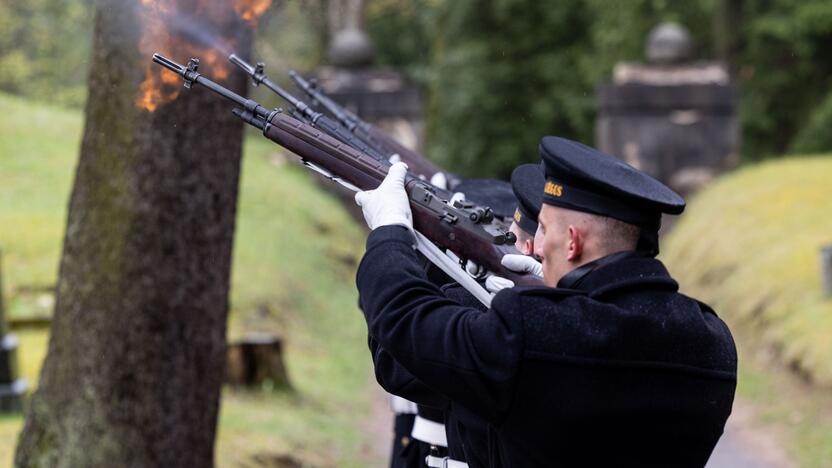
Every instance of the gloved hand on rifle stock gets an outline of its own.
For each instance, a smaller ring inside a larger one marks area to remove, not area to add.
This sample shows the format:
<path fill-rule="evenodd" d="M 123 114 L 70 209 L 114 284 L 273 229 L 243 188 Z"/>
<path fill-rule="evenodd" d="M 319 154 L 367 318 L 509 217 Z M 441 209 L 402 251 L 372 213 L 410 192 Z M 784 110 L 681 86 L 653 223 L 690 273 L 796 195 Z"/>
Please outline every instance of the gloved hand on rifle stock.
<path fill-rule="evenodd" d="M 510 270 L 520 273 L 528 273 L 542 278 L 543 274 L 542 264 L 532 257 L 518 254 L 507 254 L 502 257 L 501 264 Z M 513 287 L 514 282 L 506 278 L 492 275 L 487 278 L 485 284 L 486 289 L 490 292 L 495 293 L 503 289 Z"/>
<path fill-rule="evenodd" d="M 363 214 L 368 227 L 372 230 L 382 226 L 393 225 L 401 225 L 409 229 L 413 230 L 412 215 L 408 198 L 404 188 L 404 184 L 408 166 L 400 161 L 391 165 L 387 176 L 376 189 L 356 193 L 355 198 L 356 203 L 362 207 Z"/>
<path fill-rule="evenodd" d="M 412 215 L 408 198 L 404 188 L 404 184 L 408 166 L 400 161 L 391 165 L 387 176 L 376 189 L 356 193 L 355 198 L 357 204 L 362 207 L 362 211 L 367 225 L 371 229 L 389 225 L 400 225 L 413 230 Z M 530 256 L 508 254 L 502 258 L 501 263 L 507 268 L 514 271 L 529 273 L 542 277 L 542 265 Z M 486 280 L 486 287 L 490 292 L 495 293 L 505 288 L 515 286 L 512 281 L 501 277 L 491 275 Z"/>

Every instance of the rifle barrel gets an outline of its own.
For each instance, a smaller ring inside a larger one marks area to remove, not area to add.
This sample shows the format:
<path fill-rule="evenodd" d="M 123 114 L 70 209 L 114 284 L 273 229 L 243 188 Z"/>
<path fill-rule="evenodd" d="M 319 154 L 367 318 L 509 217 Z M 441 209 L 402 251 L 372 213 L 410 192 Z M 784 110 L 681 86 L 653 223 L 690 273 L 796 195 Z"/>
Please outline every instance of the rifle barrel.
<path fill-rule="evenodd" d="M 154 62 L 176 73 L 184 76 L 185 68 L 180 64 L 158 53 L 154 53 L 152 58 Z"/>
<path fill-rule="evenodd" d="M 255 85 L 262 83 L 292 105 L 299 120 L 305 120 L 339 140 L 353 147 L 370 155 L 377 160 L 388 162 L 387 157 L 334 120 L 313 109 L 301 100 L 286 91 L 269 79 L 264 72 L 264 63 L 258 63 L 256 68 L 235 54 L 231 54 L 228 59 L 251 76 Z"/>
<path fill-rule="evenodd" d="M 159 54 L 154 54 L 153 61 L 182 76 L 187 85 L 199 84 L 240 105 L 243 109 L 235 109 L 234 114 L 255 127 L 262 129 L 264 136 L 324 170 L 364 190 L 376 188 L 387 174 L 390 163 L 384 159 L 380 160 L 278 110 L 269 111 L 252 100 L 244 98 L 203 76 L 197 72 L 198 60 L 192 59 L 185 67 Z M 508 277 L 518 284 L 534 279 L 528 275 L 521 277 L 503 267 L 500 263 L 502 245 L 514 243 L 513 235 L 503 230 L 503 226 L 489 217 L 472 216 L 480 207 L 448 204 L 435 187 L 409 173 L 405 182 L 405 188 L 413 210 L 414 227 L 440 246 L 459 253 L 461 257 L 471 259 L 502 276 Z"/>
<path fill-rule="evenodd" d="M 153 53 L 153 62 L 154 62 L 182 76 L 186 87 L 190 87 L 194 84 L 198 84 L 205 87 L 218 94 L 238 104 L 258 118 L 265 119 L 269 115 L 271 111 L 261 106 L 255 101 L 244 97 L 220 85 L 197 72 L 198 64 L 198 59 L 191 58 L 187 67 L 180 64 L 158 53 Z"/>
<path fill-rule="evenodd" d="M 304 108 L 302 101 L 286 91 L 271 80 L 264 74 L 262 64 L 260 62 L 256 68 L 234 53 L 229 56 L 229 61 L 241 68 L 251 77 L 256 87 L 261 83 L 287 101 L 294 107 L 300 109 Z"/>

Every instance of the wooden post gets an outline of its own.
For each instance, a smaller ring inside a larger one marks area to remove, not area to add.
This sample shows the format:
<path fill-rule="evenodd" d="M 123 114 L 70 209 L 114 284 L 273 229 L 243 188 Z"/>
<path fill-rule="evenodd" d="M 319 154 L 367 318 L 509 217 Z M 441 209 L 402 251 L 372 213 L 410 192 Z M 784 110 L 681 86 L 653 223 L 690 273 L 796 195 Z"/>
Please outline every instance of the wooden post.
<path fill-rule="evenodd" d="M 283 343 L 280 337 L 269 333 L 251 333 L 228 345 L 225 382 L 235 386 L 258 387 L 269 380 L 273 388 L 285 390 L 291 388 L 283 357 Z"/>
<path fill-rule="evenodd" d="M 822 280 L 822 286 L 825 293 L 826 297 L 832 297 L 832 243 L 824 246 L 820 249 Z"/>
<path fill-rule="evenodd" d="M 6 333 L 2 273 L 2 250 L 0 250 L 0 413 L 18 413 L 22 411 L 22 400 L 27 387 L 27 382 L 23 379 L 17 379 L 17 354 L 18 340 L 14 334 Z"/>

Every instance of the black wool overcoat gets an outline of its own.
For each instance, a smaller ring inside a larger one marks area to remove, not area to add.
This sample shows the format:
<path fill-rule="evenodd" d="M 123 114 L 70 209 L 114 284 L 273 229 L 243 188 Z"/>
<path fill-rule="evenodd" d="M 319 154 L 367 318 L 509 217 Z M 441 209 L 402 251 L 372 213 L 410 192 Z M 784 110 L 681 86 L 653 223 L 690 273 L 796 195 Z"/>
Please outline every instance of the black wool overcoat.
<path fill-rule="evenodd" d="M 582 280 L 580 291 L 541 287 L 505 289 L 496 295 L 488 312 L 460 305 L 427 280 L 416 254 L 411 233 L 401 226 L 382 226 L 368 236 L 366 252 L 357 272 L 359 299 L 371 338 L 411 375 L 450 400 L 452 412 L 469 413 L 488 422 L 488 465 L 496 467 L 621 466 L 704 467 L 731 411 L 736 383 L 737 352 L 728 328 L 709 307 L 678 292 L 678 286 L 658 259 L 629 257 L 595 270 Z"/>

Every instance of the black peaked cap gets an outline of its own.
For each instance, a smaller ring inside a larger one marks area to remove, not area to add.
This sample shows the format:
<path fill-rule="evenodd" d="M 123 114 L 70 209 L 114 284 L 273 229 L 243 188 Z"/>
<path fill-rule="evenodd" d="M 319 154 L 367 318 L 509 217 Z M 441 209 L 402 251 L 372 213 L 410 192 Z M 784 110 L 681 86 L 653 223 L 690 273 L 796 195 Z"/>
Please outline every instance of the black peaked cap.
<path fill-rule="evenodd" d="M 490 207 L 493 213 L 500 218 L 507 219 L 513 215 L 516 201 L 511 186 L 508 182 L 496 179 L 466 179 L 452 188 L 456 192 L 461 192 L 465 194 L 466 200 L 484 206 Z"/>
<path fill-rule="evenodd" d="M 545 181 L 543 172 L 538 164 L 523 164 L 514 169 L 511 176 L 511 185 L 516 199 L 517 207 L 514 213 L 514 220 L 522 230 L 531 235 L 535 235 L 538 224 L 537 220 L 542 204 L 543 192 Z"/>
<path fill-rule="evenodd" d="M 577 142 L 557 137 L 547 136 L 542 139 L 539 147 L 546 178 L 543 196 L 543 203 L 610 217 L 651 229 L 658 229 L 662 213 L 679 214 L 686 208 L 684 199 L 661 182 L 614 157 Z"/>

